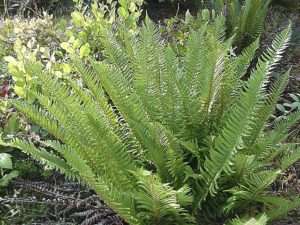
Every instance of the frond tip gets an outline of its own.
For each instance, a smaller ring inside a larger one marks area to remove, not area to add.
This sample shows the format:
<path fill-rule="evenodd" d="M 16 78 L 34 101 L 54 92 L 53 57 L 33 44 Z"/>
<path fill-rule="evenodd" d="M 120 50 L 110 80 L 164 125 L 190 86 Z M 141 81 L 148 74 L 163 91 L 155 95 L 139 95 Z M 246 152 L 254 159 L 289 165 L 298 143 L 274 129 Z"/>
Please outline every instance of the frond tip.
<path fill-rule="evenodd" d="M 252 218 L 248 220 L 239 219 L 235 219 L 230 223 L 228 224 L 231 225 L 266 225 L 268 220 L 267 216 L 264 213 L 262 216 L 257 219 L 253 218 Z"/>

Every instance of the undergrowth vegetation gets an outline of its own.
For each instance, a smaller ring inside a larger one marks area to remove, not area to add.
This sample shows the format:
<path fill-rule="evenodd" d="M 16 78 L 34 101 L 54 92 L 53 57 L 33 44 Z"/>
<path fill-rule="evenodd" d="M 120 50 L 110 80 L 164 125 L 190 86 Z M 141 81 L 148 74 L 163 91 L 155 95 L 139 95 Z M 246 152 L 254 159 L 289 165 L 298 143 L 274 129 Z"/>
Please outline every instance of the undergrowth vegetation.
<path fill-rule="evenodd" d="M 90 217 L 81 224 L 96 224 L 96 215 L 116 217 L 114 213 L 118 213 L 118 224 L 145 225 L 177 225 L 192 224 L 263 225 L 270 221 L 286 216 L 288 212 L 300 207 L 300 197 L 289 198 L 277 195 L 274 191 L 276 180 L 300 158 L 299 145 L 289 134 L 300 119 L 298 95 L 292 94 L 293 102 L 282 104 L 277 103 L 289 81 L 290 69 L 280 75 L 272 76 L 289 44 L 292 32 L 291 24 L 279 33 L 266 49 L 260 50 L 260 36 L 270 1 L 210 1 L 210 9 L 201 9 L 196 17 L 187 12 L 184 19 L 173 19 L 181 29 L 175 38 L 171 27 L 158 27 L 142 10 L 143 2 L 139 0 L 109 1 L 105 4 L 95 1 L 89 5 L 84 1 L 76 1 L 75 8 L 68 19 L 53 18 L 47 14 L 35 19 L 7 19 L 1 29 L 0 44 L 3 50 L 0 56 L 3 84 L 1 88 L 1 115 L 0 186 L 7 186 L 12 179 L 23 173 L 19 167 L 32 167 L 21 164 L 14 165 L 13 150 L 18 149 L 40 163 L 45 171 L 55 171 L 65 175 L 65 179 L 75 181 L 92 189 L 105 204 L 98 209 L 89 203 L 87 211 L 78 215 L 85 216 L 90 212 Z M 279 109 L 284 110 L 284 116 L 273 119 Z M 104 211 L 108 205 L 112 210 Z"/>
<path fill-rule="evenodd" d="M 247 0 L 243 1 L 237 0 L 230 1 L 222 0 L 212 0 L 214 8 L 218 11 L 224 13 L 226 17 L 226 26 L 227 35 L 230 36 L 234 35 L 234 44 L 241 48 L 245 47 L 255 40 L 262 32 L 264 27 L 264 23 L 266 16 L 271 0 Z"/>

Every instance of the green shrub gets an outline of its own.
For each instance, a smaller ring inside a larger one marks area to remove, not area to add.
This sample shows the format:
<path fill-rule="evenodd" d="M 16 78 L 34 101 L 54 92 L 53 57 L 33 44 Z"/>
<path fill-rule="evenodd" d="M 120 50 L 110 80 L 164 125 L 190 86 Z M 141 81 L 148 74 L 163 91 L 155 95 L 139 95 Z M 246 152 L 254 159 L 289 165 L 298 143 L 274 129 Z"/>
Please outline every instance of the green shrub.
<path fill-rule="evenodd" d="M 29 74 L 25 65 L 27 63 L 40 63 L 40 66 L 54 73 L 61 78 L 70 77 L 72 70 L 69 64 L 69 54 L 78 54 L 83 58 L 92 55 L 101 55 L 102 47 L 98 41 L 104 28 L 113 26 L 118 21 L 123 23 L 129 28 L 126 32 L 134 33 L 137 28 L 137 22 L 141 14 L 141 7 L 142 1 L 138 0 L 132 1 L 120 1 L 117 14 L 116 6 L 118 1 L 113 1 L 107 5 L 93 1 L 90 12 L 86 15 L 84 11 L 75 10 L 71 15 L 71 19 L 68 24 L 64 19 L 54 19 L 46 13 L 40 18 L 33 18 L 25 19 L 21 17 L 17 17 L 13 19 L 6 19 L 4 24 L 0 31 L 0 46 L 3 46 L 4 50 L 0 57 L 0 60 L 4 59 L 3 65 L 7 64 L 7 68 L 3 69 L 7 74 L 12 76 L 14 83 L 13 82 L 14 92 L 20 97 L 26 97 L 24 89 L 35 87 L 35 77 Z"/>
<path fill-rule="evenodd" d="M 271 124 L 275 129 L 269 130 L 269 120 L 277 101 L 288 80 L 289 71 L 282 75 L 274 83 L 269 80 L 272 71 L 279 61 L 290 39 L 290 26 L 276 37 L 271 47 L 262 55 L 247 81 L 242 79 L 245 74 L 258 46 L 258 41 L 254 42 L 238 56 L 232 55 L 231 40 L 224 40 L 225 17 L 218 16 L 214 22 L 206 18 L 207 22 L 197 30 L 191 31 L 184 55 L 178 57 L 167 43 L 163 42 L 155 25 L 148 19 L 135 35 L 124 31 L 123 36 L 115 35 L 113 29 L 105 29 L 99 39 L 104 49 L 104 61 L 98 62 L 92 59 L 83 59 L 73 58 L 72 66 L 83 82 L 62 82 L 54 75 L 29 62 L 26 66 L 32 75 L 37 77 L 41 88 L 29 90 L 30 95 L 35 97 L 37 105 L 22 99 L 11 101 L 17 109 L 54 136 L 57 140 L 49 141 L 42 141 L 39 148 L 29 141 L 17 139 L 9 143 L 1 143 L 18 148 L 45 164 L 60 171 L 70 178 L 77 178 L 91 187 L 104 201 L 130 224 L 163 225 L 206 223 L 205 221 L 228 222 L 237 216 L 247 219 L 265 212 L 269 219 L 275 219 L 300 204 L 299 198 L 293 201 L 269 194 L 269 187 L 279 175 L 300 157 L 297 144 L 285 142 L 290 128 L 300 117 L 299 111 L 289 114 L 284 120 Z M 259 219 L 263 225 L 265 217 Z"/>
<path fill-rule="evenodd" d="M 59 61 L 61 66 L 62 59 L 61 61 L 57 56 L 60 46 L 59 46 L 62 33 L 56 25 L 60 23 L 54 21 L 53 17 L 45 14 L 40 18 L 33 18 L 27 19 L 20 17 L 16 17 L 12 19 L 6 19 L 3 24 L 3 26 L 0 31 L 0 45 L 4 48 L 4 53 L 0 56 L 1 64 L 4 65 L 2 69 L 6 79 L 11 76 L 13 81 L 11 85 L 18 96 L 24 97 L 24 88 L 34 86 L 34 78 L 26 72 L 25 67 L 26 61 L 35 62 L 40 62 L 44 64 L 46 68 L 53 69 L 55 64 Z"/>
<path fill-rule="evenodd" d="M 75 50 L 87 43 L 90 47 L 90 53 L 94 54 L 99 52 L 102 48 L 101 43 L 99 43 L 99 36 L 101 36 L 102 30 L 108 27 L 114 26 L 115 23 L 120 22 L 126 24 L 127 28 L 127 32 L 134 33 L 137 28 L 138 21 L 142 13 L 141 8 L 144 0 L 128 0 L 110 1 L 105 4 L 99 2 L 95 0 L 91 3 L 90 11 L 86 13 L 80 9 L 74 11 L 71 15 L 71 24 L 68 28 L 67 36 L 69 40 L 62 45 L 64 45 L 64 49 L 68 52 L 74 53 Z"/>

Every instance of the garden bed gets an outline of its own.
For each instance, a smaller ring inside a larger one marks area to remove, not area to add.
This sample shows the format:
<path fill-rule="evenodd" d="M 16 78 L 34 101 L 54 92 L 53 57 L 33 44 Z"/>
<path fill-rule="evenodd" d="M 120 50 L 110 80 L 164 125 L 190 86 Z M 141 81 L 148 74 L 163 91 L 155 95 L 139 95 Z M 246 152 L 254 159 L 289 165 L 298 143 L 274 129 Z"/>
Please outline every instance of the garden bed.
<path fill-rule="evenodd" d="M 123 220 L 110 209 L 97 197 L 93 191 L 88 190 L 83 186 L 65 181 L 64 177 L 56 173 L 48 175 L 38 173 L 33 181 L 29 176 L 27 180 L 20 179 L 13 182 L 11 187 L 4 192 L 6 196 L 0 200 L 0 205 L 5 203 L 6 207 L 0 208 L 0 215 L 2 210 L 12 209 L 11 220 L 11 224 L 21 224 L 22 218 L 22 213 L 26 213 L 28 209 L 28 205 L 32 205 L 37 211 L 36 215 L 31 216 L 37 220 L 27 220 L 28 224 L 77 224 L 81 223 L 87 225 L 98 223 L 108 225 L 121 225 Z M 275 6 L 270 9 L 265 26 L 265 31 L 262 35 L 262 48 L 269 45 L 277 33 L 285 28 L 288 24 L 289 19 L 293 24 L 293 34 L 290 46 L 286 52 L 284 57 L 277 68 L 276 73 L 281 73 L 292 67 L 289 84 L 285 94 L 282 98 L 282 103 L 290 99 L 290 93 L 299 94 L 300 82 L 300 15 L 298 11 L 290 10 L 279 6 Z M 164 24 L 166 18 L 171 18 L 175 16 L 181 17 L 189 6 L 179 7 L 176 5 L 171 6 L 167 3 L 160 4 L 156 3 L 149 3 L 146 7 L 149 17 L 160 24 Z M 290 194 L 299 196 L 300 184 L 300 166 L 296 163 L 286 174 L 282 176 L 277 188 L 272 191 L 284 196 L 290 196 Z M 300 211 L 296 210 L 288 215 L 285 219 L 272 223 L 272 225 L 300 225 Z M 10 204 L 17 204 L 16 216 L 12 216 L 15 210 Z M 191 9 L 192 14 L 196 14 L 194 8 Z M 300 138 L 297 134 L 293 138 Z M 278 116 L 283 112 L 278 111 Z M 87 222 L 84 218 L 90 218 Z M 1 213 L 7 215 L 5 211 Z M 24 190 L 25 195 L 22 195 Z M 37 215 L 42 213 L 43 215 Z"/>

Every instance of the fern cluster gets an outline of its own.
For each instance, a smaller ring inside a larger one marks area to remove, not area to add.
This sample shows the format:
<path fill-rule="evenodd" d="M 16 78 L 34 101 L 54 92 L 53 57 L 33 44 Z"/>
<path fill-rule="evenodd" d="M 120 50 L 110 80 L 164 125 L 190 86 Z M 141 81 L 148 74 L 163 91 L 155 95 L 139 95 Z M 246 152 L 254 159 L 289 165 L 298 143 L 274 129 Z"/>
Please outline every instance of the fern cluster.
<path fill-rule="evenodd" d="M 73 80 L 67 80 L 63 82 L 50 73 L 42 71 L 41 67 L 33 64 L 27 65 L 29 71 L 38 78 L 42 88 L 28 91 L 36 100 L 36 104 L 21 99 L 11 101 L 17 109 L 54 136 L 56 140 L 42 142 L 40 148 L 25 140 L 16 139 L 9 143 L 1 143 L 18 148 L 31 155 L 36 159 L 60 171 L 70 178 L 76 178 L 90 186 L 104 201 L 128 223 L 134 225 L 164 225 L 205 224 L 209 221 L 227 222 L 237 216 L 246 218 L 258 215 L 258 222 L 265 223 L 266 216 L 260 214 L 264 211 L 269 219 L 275 219 L 300 204 L 300 200 L 293 201 L 270 195 L 268 188 L 285 169 L 300 157 L 297 144 L 285 142 L 290 128 L 300 117 L 300 112 L 294 112 L 285 119 L 272 125 L 273 129 L 268 129 L 269 119 L 273 112 L 274 106 L 288 81 L 289 71 L 281 75 L 278 80 L 271 82 L 270 77 L 274 68 L 278 63 L 290 39 L 290 26 L 280 33 L 258 61 L 249 78 L 245 78 L 250 63 L 258 47 L 258 41 L 254 42 L 239 55 L 234 55 L 231 47 L 233 39 L 225 39 L 225 17 L 219 16 L 212 21 L 208 18 L 203 18 L 203 24 L 199 29 L 191 31 L 184 55 L 178 57 L 169 44 L 163 41 L 156 26 L 148 18 L 135 35 L 130 34 L 122 24 L 117 36 L 112 28 L 103 30 L 100 41 L 104 48 L 105 60 L 100 62 L 92 59 L 83 61 L 74 56 L 72 65 L 81 79 L 77 82 Z M 239 220 L 233 224 L 242 224 Z"/>
<path fill-rule="evenodd" d="M 234 34 L 235 44 L 241 48 L 245 47 L 255 40 L 262 32 L 264 27 L 264 23 L 268 10 L 270 4 L 272 0 L 218 0 L 211 0 L 213 6 L 217 11 L 222 13 L 226 16 L 227 34 L 230 36 Z"/>

